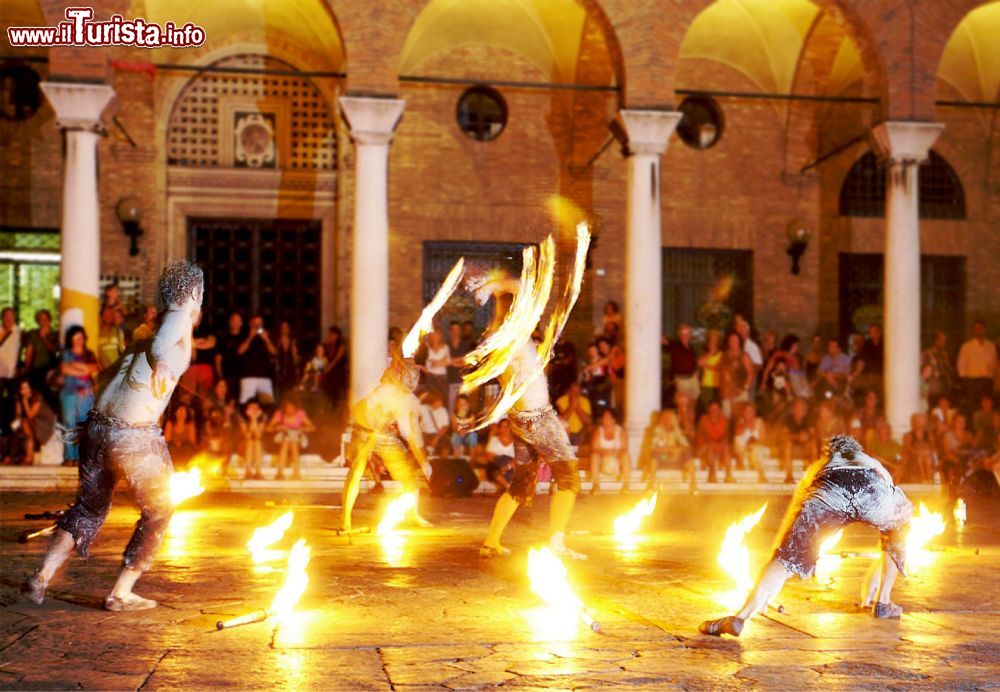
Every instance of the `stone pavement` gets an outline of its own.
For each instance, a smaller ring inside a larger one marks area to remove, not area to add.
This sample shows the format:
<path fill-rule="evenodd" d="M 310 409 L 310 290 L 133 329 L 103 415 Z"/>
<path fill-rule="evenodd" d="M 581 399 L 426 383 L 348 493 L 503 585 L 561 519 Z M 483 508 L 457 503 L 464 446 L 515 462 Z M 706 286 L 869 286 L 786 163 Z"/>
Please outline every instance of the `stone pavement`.
<path fill-rule="evenodd" d="M 310 583 L 295 615 L 279 628 L 272 621 L 216 632 L 215 621 L 268 606 L 283 577 L 284 557 L 254 567 L 244 546 L 253 529 L 276 518 L 286 508 L 256 498 L 221 496 L 195 498 L 177 512 L 158 562 L 136 591 L 162 603 L 153 611 L 114 614 L 100 610 L 137 513 L 122 495 L 87 561 L 73 560 L 40 607 L 19 599 L 18 582 L 38 563 L 46 541 L 15 542 L 22 529 L 45 525 L 23 519 L 23 513 L 64 507 L 68 495 L 0 494 L 0 689 L 203 689 L 208 687 L 334 689 L 482 688 L 581 688 L 611 685 L 662 689 L 801 688 L 902 689 L 984 689 L 1000 685 L 1000 596 L 996 587 L 1000 553 L 996 509 L 970 508 L 970 523 L 959 533 L 951 526 L 949 506 L 938 496 L 925 498 L 932 509 L 947 510 L 948 530 L 932 544 L 931 563 L 898 585 L 895 599 L 908 609 L 901 622 L 877 621 L 853 607 L 864 571 L 877 544 L 877 535 L 863 527 L 849 528 L 839 547 L 847 552 L 831 586 L 791 581 L 778 599 L 786 610 L 753 620 L 740 640 L 703 637 L 695 630 L 702 619 L 727 612 L 716 600 L 733 586 L 714 560 L 727 525 L 769 499 L 769 510 L 748 540 L 754 565 L 763 561 L 788 499 L 745 496 L 663 497 L 638 547 L 622 549 L 607 532 L 614 517 L 637 502 L 638 495 L 581 497 L 569 542 L 591 557 L 568 565 L 571 581 L 602 629 L 599 633 L 555 620 L 530 591 L 526 574 L 527 548 L 544 540 L 548 504 L 544 497 L 514 520 L 507 538 L 513 557 L 485 562 L 475 552 L 492 505 L 491 498 L 430 501 L 427 514 L 438 526 L 409 532 L 390 543 L 374 535 L 336 536 L 335 498 L 303 498 L 295 505 L 296 521 L 278 548 L 284 552 L 301 535 L 311 544 Z M 377 522 L 387 498 L 365 496 L 355 519 L 358 526 Z"/>

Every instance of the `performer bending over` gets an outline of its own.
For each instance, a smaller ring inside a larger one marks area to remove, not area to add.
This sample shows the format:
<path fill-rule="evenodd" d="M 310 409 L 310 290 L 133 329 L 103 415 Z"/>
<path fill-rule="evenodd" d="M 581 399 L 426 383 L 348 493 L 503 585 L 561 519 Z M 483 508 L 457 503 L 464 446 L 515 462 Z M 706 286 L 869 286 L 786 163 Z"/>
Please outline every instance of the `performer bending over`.
<path fill-rule="evenodd" d="M 897 573 L 904 571 L 906 530 L 912 514 L 912 505 L 900 488 L 895 486 L 890 475 L 878 461 L 864 453 L 859 443 L 851 436 L 837 435 L 829 439 L 825 456 L 815 463 L 801 482 L 785 519 L 776 550 L 742 609 L 735 615 L 702 623 L 699 629 L 703 634 L 739 636 L 747 619 L 766 609 L 769 602 L 779 593 L 787 579 L 794 574 L 806 579 L 815 571 L 822 535 L 835 531 L 847 524 L 857 522 L 865 523 L 879 530 L 882 538 L 882 553 L 879 572 L 875 576 L 874 588 L 870 588 L 862 601 L 866 607 L 877 594 L 872 611 L 873 617 L 899 619 L 903 608 L 891 602 L 890 595 Z"/>
<path fill-rule="evenodd" d="M 504 386 L 512 379 L 515 388 L 530 380 L 530 384 L 519 400 L 515 402 L 507 414 L 511 429 L 515 436 L 529 448 L 533 457 L 531 462 L 517 467 L 511 484 L 498 500 L 480 554 L 484 557 L 504 556 L 511 552 L 500 543 L 502 534 L 520 504 L 530 505 L 534 498 L 540 463 L 548 464 L 558 489 L 552 496 L 550 510 L 550 548 L 558 554 L 579 559 L 586 557 L 570 550 L 564 544 L 565 533 L 580 486 L 577 460 L 566 431 L 550 401 L 548 384 L 533 341 L 529 339 L 519 347 L 508 368 L 498 378 Z M 476 289 L 476 299 L 481 304 L 487 301 L 491 293 L 496 299 L 499 314 L 501 300 L 516 293 L 521 283 L 513 279 L 495 279 Z"/>
<path fill-rule="evenodd" d="M 349 453 L 351 460 L 350 470 L 343 490 L 342 531 L 350 531 L 352 512 L 358 495 L 361 479 L 373 453 L 380 458 L 394 479 L 402 483 L 406 492 L 417 492 L 427 484 L 423 468 L 426 458 L 421 431 L 418 421 L 420 414 L 420 403 L 414 393 L 419 381 L 419 370 L 415 364 L 394 355 L 389 367 L 384 371 L 379 385 L 365 398 L 357 402 L 352 408 L 352 433 Z M 414 507 L 413 518 L 420 526 L 431 526 Z"/>
<path fill-rule="evenodd" d="M 105 609 L 115 611 L 150 609 L 158 604 L 131 592 L 136 580 L 149 568 L 174 511 L 170 496 L 171 459 L 158 422 L 180 377 L 188 367 L 191 359 L 193 326 L 199 316 L 203 294 L 203 273 L 197 266 L 182 260 L 169 266 L 161 276 L 159 290 L 165 310 L 153 337 L 135 341 L 112 368 L 110 377 L 82 429 L 78 495 L 75 503 L 59 520 L 43 565 L 27 579 L 22 589 L 29 600 L 41 605 L 49 582 L 75 549 L 85 558 L 110 509 L 115 484 L 124 476 L 142 513 L 124 553 L 123 566 L 113 589 L 104 602 Z"/>

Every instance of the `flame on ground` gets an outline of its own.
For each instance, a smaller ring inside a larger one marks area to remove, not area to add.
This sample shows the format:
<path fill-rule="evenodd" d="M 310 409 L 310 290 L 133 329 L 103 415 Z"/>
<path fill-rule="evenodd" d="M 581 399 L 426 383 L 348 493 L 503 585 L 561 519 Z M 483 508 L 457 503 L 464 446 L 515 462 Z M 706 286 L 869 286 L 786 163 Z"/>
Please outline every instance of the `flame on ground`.
<path fill-rule="evenodd" d="M 270 613 L 280 620 L 287 618 L 293 611 L 304 592 L 308 583 L 308 577 L 306 570 L 310 560 L 310 549 L 304 539 L 299 539 L 294 545 L 289 553 L 285 581 L 281 588 L 275 596 L 270 609 Z"/>
<path fill-rule="evenodd" d="M 397 527 L 403 520 L 408 512 L 414 509 L 416 505 L 416 492 L 411 492 L 403 495 L 390 502 L 387 508 L 384 516 L 377 528 L 378 535 L 385 535 L 395 531 Z"/>
<path fill-rule="evenodd" d="M 619 544 L 630 544 L 635 538 L 643 519 L 650 516 L 656 508 L 658 494 L 654 493 L 653 495 L 640 501 L 632 510 L 616 518 L 614 522 L 614 535 Z"/>
<path fill-rule="evenodd" d="M 958 498 L 953 511 L 953 515 L 955 522 L 957 528 L 961 529 L 967 521 L 967 510 L 965 502 L 962 498 Z"/>
<path fill-rule="evenodd" d="M 745 536 L 758 524 L 769 504 L 765 502 L 756 512 L 747 515 L 728 527 L 724 541 L 716 560 L 727 575 L 731 577 L 735 583 L 734 589 L 717 597 L 719 603 L 734 610 L 740 608 L 754 586 L 753 576 L 751 571 L 749 550 L 744 543 Z"/>
<path fill-rule="evenodd" d="M 433 329 L 433 319 L 457 288 L 464 272 L 464 256 L 456 262 L 432 300 L 423 310 L 420 316 L 404 339 L 401 346 L 403 356 L 407 358 L 412 357 L 419 345 L 421 338 Z"/>
<path fill-rule="evenodd" d="M 532 591 L 545 603 L 547 612 L 537 620 L 536 627 L 549 638 L 560 639 L 570 638 L 576 630 L 578 620 L 584 612 L 584 605 L 569 583 L 567 571 L 560 559 L 547 547 L 530 550 L 528 560 L 528 575 Z"/>
<path fill-rule="evenodd" d="M 170 480 L 170 496 L 172 504 L 176 507 L 183 502 L 204 492 L 204 488 L 201 482 L 201 472 L 200 468 L 193 468 L 187 471 L 172 473 Z"/>
<path fill-rule="evenodd" d="M 818 582 L 824 584 L 831 582 L 833 579 L 833 575 L 839 568 L 843 557 L 838 553 L 832 551 L 838 544 L 842 538 L 843 534 L 843 529 L 840 530 L 826 538 L 821 544 L 819 552 L 819 557 L 815 571 L 815 577 Z"/>
<path fill-rule="evenodd" d="M 269 525 L 257 528 L 246 544 L 252 556 L 252 560 L 256 563 L 265 560 L 269 555 L 266 549 L 281 540 L 286 532 L 292 525 L 294 518 L 294 513 L 289 511 L 279 517 Z"/>
<path fill-rule="evenodd" d="M 932 539 L 944 533 L 945 525 L 942 514 L 937 512 L 930 512 L 925 503 L 921 502 L 919 506 L 919 512 L 911 519 L 906 542 L 906 556 L 907 572 L 911 575 L 933 563 L 936 556 L 924 546 Z"/>

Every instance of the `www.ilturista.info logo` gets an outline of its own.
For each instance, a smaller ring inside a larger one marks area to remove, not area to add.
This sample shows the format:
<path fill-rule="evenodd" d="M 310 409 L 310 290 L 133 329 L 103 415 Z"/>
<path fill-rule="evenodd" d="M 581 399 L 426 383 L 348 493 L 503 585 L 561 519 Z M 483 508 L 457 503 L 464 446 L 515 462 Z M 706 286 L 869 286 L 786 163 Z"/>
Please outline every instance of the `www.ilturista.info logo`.
<path fill-rule="evenodd" d="M 60 23 L 55 27 L 7 27 L 7 34 L 11 46 L 131 46 L 148 48 L 171 47 L 199 47 L 205 42 L 206 32 L 202 27 L 189 23 L 179 27 L 172 22 L 167 22 L 163 25 L 148 23 L 140 18 L 128 20 L 117 14 L 111 16 L 108 21 L 93 21 L 94 9 L 89 7 L 70 7 L 65 10 L 66 21 Z"/>

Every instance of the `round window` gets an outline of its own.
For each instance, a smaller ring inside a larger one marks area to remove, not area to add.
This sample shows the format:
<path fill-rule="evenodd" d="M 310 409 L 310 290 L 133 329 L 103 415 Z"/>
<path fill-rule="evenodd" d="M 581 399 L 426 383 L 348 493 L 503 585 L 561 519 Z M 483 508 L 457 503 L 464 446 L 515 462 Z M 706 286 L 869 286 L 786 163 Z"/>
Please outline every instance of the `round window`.
<path fill-rule="evenodd" d="M 503 130 L 507 121 L 507 106 L 502 96 L 497 90 L 487 86 L 477 86 L 467 89 L 459 98 L 456 109 L 456 117 L 459 128 L 469 137 L 478 141 L 489 141 L 498 137 Z"/>
<path fill-rule="evenodd" d="M 724 129 L 724 121 L 722 111 L 716 101 L 709 97 L 694 95 L 686 98 L 681 104 L 679 109 L 683 116 L 677 127 L 677 132 L 681 139 L 689 146 L 696 149 L 708 149 L 720 140 Z"/>
<path fill-rule="evenodd" d="M 0 67 L 0 118 L 12 121 L 19 121 L 24 120 L 32 116 L 42 104 L 42 95 L 39 87 L 40 77 L 35 71 L 25 65 L 18 63 L 8 63 Z"/>

